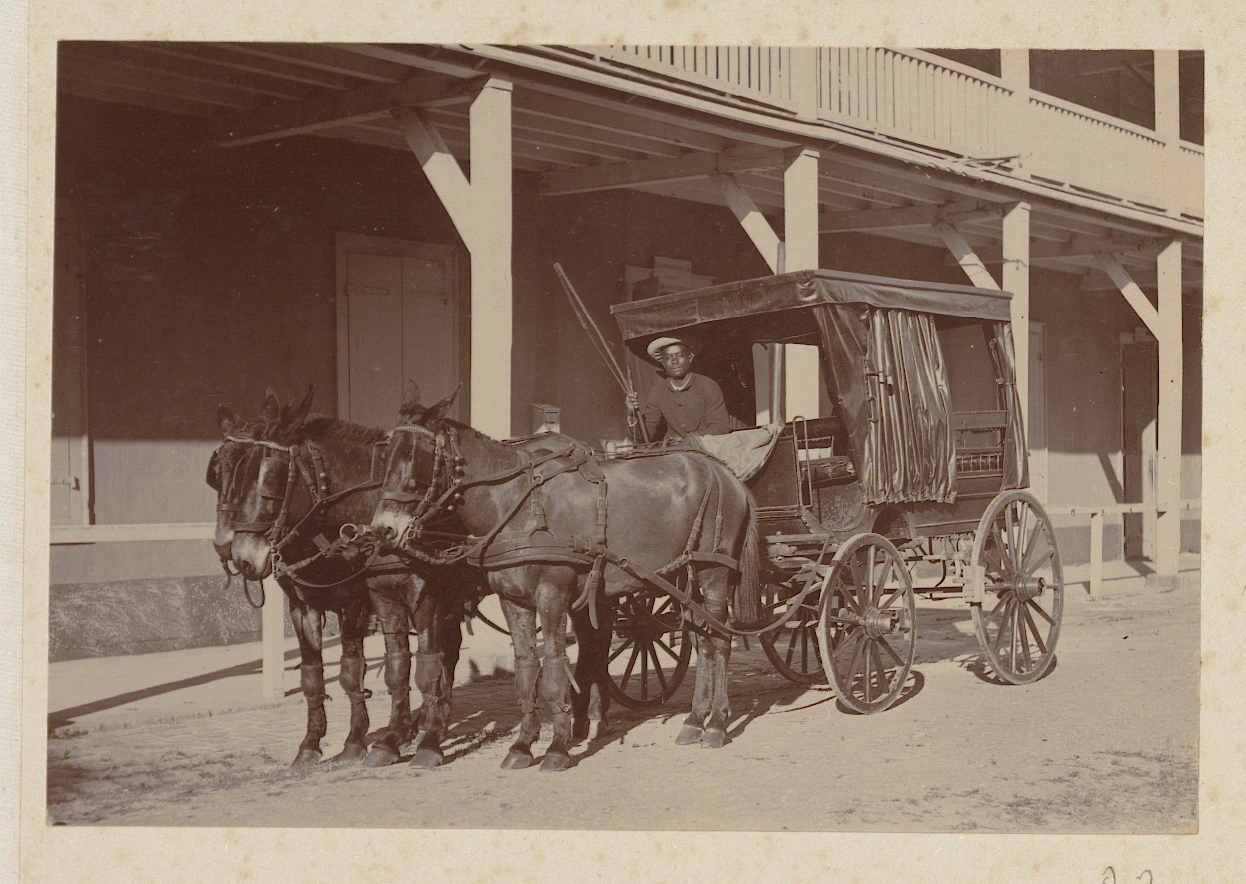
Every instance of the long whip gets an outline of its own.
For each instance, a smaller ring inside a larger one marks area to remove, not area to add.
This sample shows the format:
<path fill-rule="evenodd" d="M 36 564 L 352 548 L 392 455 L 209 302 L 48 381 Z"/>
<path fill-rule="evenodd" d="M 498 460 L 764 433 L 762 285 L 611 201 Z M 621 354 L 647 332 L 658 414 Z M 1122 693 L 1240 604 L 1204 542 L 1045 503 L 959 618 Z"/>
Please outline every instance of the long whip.
<path fill-rule="evenodd" d="M 599 328 L 585 307 L 577 292 L 559 263 L 555 263 L 553 267 L 558 277 L 579 324 L 585 332 L 628 399 L 633 398 L 634 390 L 630 375 L 630 365 L 625 373 L 610 348 Z M 642 419 L 637 419 L 646 442 L 649 438 Z"/>

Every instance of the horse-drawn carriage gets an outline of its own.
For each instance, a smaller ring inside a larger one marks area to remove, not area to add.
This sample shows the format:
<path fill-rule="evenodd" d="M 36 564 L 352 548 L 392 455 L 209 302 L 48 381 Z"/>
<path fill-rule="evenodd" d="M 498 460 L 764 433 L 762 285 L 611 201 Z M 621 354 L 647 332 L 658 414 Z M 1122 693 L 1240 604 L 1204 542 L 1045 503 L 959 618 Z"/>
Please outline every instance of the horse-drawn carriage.
<path fill-rule="evenodd" d="M 445 418 L 454 395 L 428 407 L 409 396 L 388 435 L 330 419 L 305 420 L 310 398 L 283 411 L 270 393 L 263 430 L 227 437 L 209 476 L 220 492 L 218 549 L 252 579 L 274 572 L 296 608 L 310 725 L 299 758 L 318 758 L 324 720 L 319 621 L 307 609 L 354 605 L 350 631 L 352 727 L 344 755 L 358 757 L 366 728 L 358 597 L 367 594 L 386 624 L 386 676 L 395 705 L 375 763 L 391 762 L 414 725 L 405 709 L 410 658 L 400 608 L 421 625 L 416 682 L 425 700 L 415 764 L 440 764 L 463 599 L 488 590 L 498 593 L 515 648 L 516 687 L 524 717 L 504 767 L 527 767 L 539 728 L 538 699 L 554 712 L 554 738 L 542 767 L 564 769 L 574 729 L 591 736 L 604 721 L 609 696 L 641 708 L 668 700 L 688 667 L 693 635 L 698 645 L 697 687 L 679 742 L 722 746 L 730 714 L 725 673 L 733 637 L 757 637 L 782 675 L 805 683 L 828 674 L 843 705 L 861 712 L 882 711 L 903 695 L 917 639 L 913 568 L 939 571 L 938 590 L 958 589 L 970 606 L 985 662 L 1008 683 L 1032 683 L 1051 667 L 1060 625 L 1064 587 L 1054 531 L 1040 503 L 1028 493 L 1024 435 L 1015 388 L 1007 293 L 809 270 L 614 306 L 626 346 L 639 354 L 657 336 L 695 332 L 714 343 L 698 358 L 698 369 L 719 381 L 728 409 L 742 426 L 756 422 L 755 346 L 806 344 L 819 348 L 827 414 L 764 430 L 773 447 L 746 486 L 725 464 L 696 446 L 640 446 L 611 457 L 557 433 L 509 443 L 496 441 Z M 580 649 L 573 676 L 562 623 L 570 614 Z"/>
<path fill-rule="evenodd" d="M 757 633 L 776 670 L 793 681 L 810 683 L 829 676 L 842 703 L 859 712 L 879 712 L 899 698 L 914 659 L 916 573 L 929 590 L 960 592 L 971 610 L 983 659 L 1001 679 L 1018 685 L 1041 678 L 1053 661 L 1062 612 L 1063 578 L 1054 532 L 1042 505 L 1028 492 L 1027 456 L 1015 380 L 1008 293 L 820 270 L 789 273 L 615 305 L 612 309 L 627 347 L 638 357 L 655 337 L 696 335 L 707 344 L 696 367 L 719 383 L 732 416 L 746 425 L 767 401 L 758 390 L 756 366 L 774 345 L 800 344 L 818 347 L 825 417 L 793 419 L 784 424 L 763 467 L 746 482 L 755 497 L 766 548 L 762 573 L 768 611 L 778 627 Z M 668 652 L 675 640 L 656 645 L 648 659 L 667 663 L 657 698 L 674 692 L 685 658 Z M 630 607 L 642 613 L 660 602 L 633 603 Z"/>

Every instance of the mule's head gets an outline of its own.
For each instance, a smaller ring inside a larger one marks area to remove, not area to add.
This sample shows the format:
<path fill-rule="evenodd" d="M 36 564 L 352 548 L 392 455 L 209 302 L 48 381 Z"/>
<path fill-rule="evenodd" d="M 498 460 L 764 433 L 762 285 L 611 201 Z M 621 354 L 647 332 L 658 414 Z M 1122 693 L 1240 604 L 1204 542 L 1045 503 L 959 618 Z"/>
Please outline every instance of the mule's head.
<path fill-rule="evenodd" d="M 269 389 L 263 406 L 263 426 L 255 441 L 247 444 L 236 469 L 238 502 L 230 551 L 235 568 L 247 579 L 260 580 L 272 572 L 272 546 L 269 533 L 289 505 L 293 467 L 290 446 L 296 442 L 311 403 L 313 392 L 310 388 L 302 402 L 282 408 L 275 394 Z"/>
<path fill-rule="evenodd" d="M 425 497 L 434 481 L 438 433 L 443 428 L 446 414 L 452 406 L 458 389 L 439 402 L 426 408 L 420 404 L 418 387 L 412 382 L 408 386 L 398 414 L 398 421 L 386 451 L 384 477 L 380 500 L 371 522 L 371 534 L 385 546 L 392 547 L 398 544 L 404 536 L 419 504 Z"/>
<path fill-rule="evenodd" d="M 213 543 L 219 559 L 224 564 L 231 560 L 231 550 L 236 516 L 240 499 L 239 478 L 239 469 L 243 456 L 248 449 L 248 442 L 261 431 L 263 424 L 260 420 L 244 421 L 235 416 L 231 410 L 223 405 L 218 405 L 218 422 L 222 435 L 222 443 L 213 453 L 209 461 L 205 479 L 207 483 L 217 494 L 217 512 Z"/>

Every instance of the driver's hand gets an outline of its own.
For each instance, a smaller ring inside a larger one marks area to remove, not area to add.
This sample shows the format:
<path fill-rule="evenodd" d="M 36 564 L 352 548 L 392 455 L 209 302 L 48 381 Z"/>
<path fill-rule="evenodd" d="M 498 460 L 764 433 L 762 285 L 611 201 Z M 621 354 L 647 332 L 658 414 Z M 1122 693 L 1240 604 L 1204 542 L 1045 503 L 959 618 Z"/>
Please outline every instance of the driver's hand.
<path fill-rule="evenodd" d="M 626 395 L 626 406 L 629 411 L 634 412 L 639 410 L 639 398 L 637 393 L 633 392 Z"/>

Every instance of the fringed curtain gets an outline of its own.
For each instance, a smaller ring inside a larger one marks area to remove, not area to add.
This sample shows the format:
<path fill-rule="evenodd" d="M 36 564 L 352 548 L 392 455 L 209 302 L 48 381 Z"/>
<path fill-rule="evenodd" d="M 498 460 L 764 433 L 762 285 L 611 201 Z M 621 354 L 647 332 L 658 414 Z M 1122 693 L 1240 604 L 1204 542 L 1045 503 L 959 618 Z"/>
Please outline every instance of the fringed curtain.
<path fill-rule="evenodd" d="M 1008 412 L 1008 423 L 1004 437 L 1003 489 L 1027 488 L 1029 484 L 1027 448 L 1019 398 L 1016 387 L 1015 354 L 1011 324 L 1007 322 L 989 322 L 984 324 L 984 330 L 995 369 L 1001 400 L 1000 407 Z"/>
<path fill-rule="evenodd" d="M 952 502 L 955 498 L 955 454 L 947 373 L 932 317 L 923 313 L 849 305 L 829 305 L 812 308 L 822 333 L 824 365 L 848 428 L 850 448 L 868 505 L 892 502 Z"/>

